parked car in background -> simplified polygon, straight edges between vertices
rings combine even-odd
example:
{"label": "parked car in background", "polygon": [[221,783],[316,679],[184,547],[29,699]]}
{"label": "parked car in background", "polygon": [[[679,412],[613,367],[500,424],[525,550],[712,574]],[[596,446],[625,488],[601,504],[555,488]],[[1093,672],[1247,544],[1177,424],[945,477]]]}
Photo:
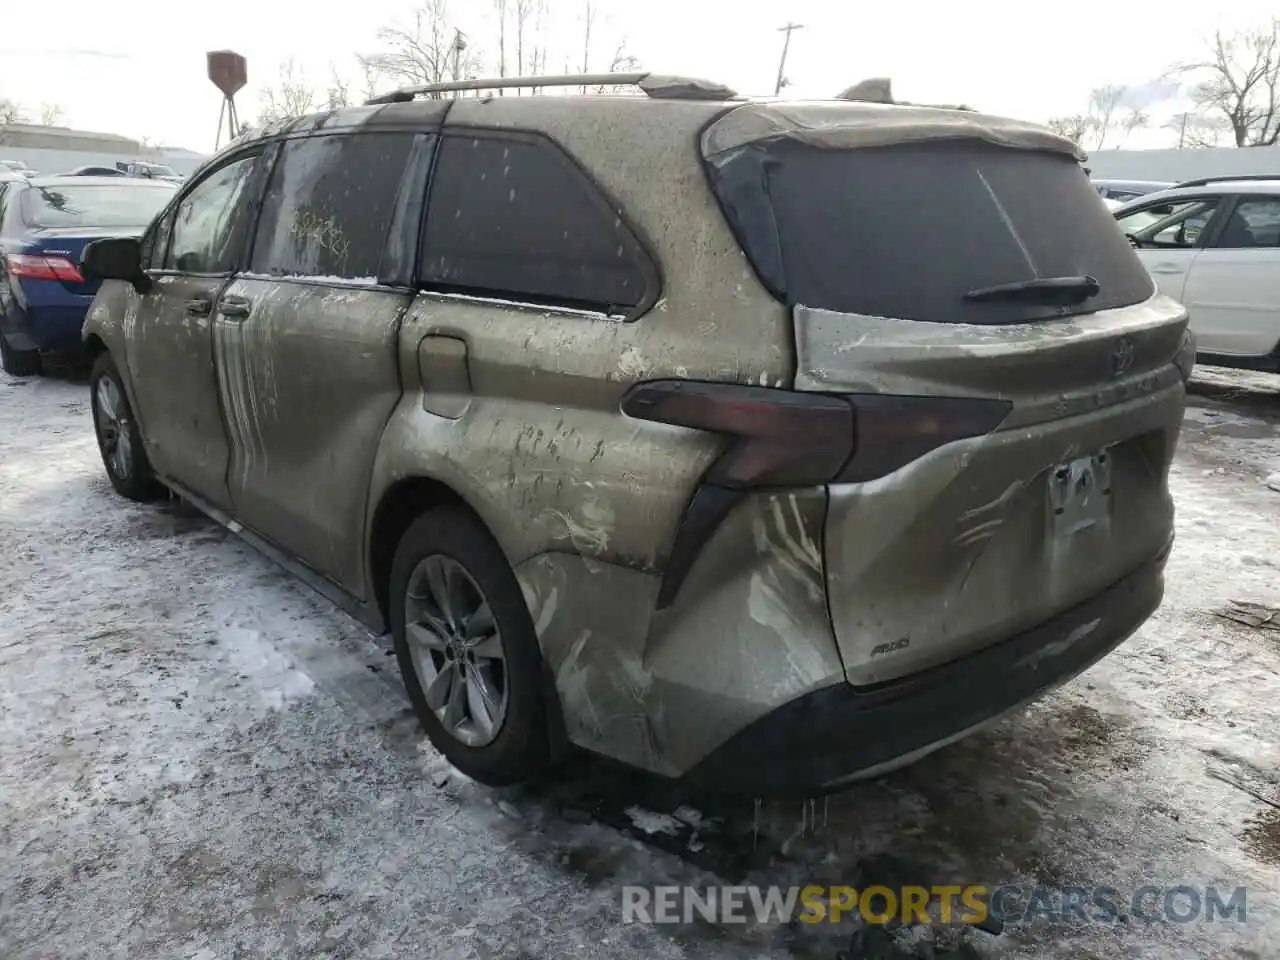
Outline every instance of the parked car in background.
{"label": "parked car in background", "polygon": [[1200,361],[1212,364],[1280,372],[1280,178],[1215,178],[1186,182],[1178,187],[1131,201],[1114,212],[1114,216],[1163,293],[1183,303],[1188,311]]}
{"label": "parked car in background", "polygon": [[37,177],[0,182],[0,362],[7,373],[21,376],[39,373],[43,355],[79,351],[82,322],[100,282],[83,278],[78,265],[85,244],[105,236],[139,235],[174,193],[174,184],[125,178]]}
{"label": "parked car in background", "polygon": [[1104,200],[1116,201],[1121,203],[1130,201],[1141,196],[1171,188],[1176,184],[1172,182],[1156,181],[1103,179],[1094,178],[1091,182],[1098,193]]}
{"label": "parked car in background", "polygon": [[184,179],[171,168],[165,165],[139,161],[116,162],[116,168],[126,176],[180,182]]}
{"label": "parked car in background", "polygon": [[37,172],[26,165],[25,161],[15,160],[0,160],[0,169],[4,169],[25,177],[35,176]]}
{"label": "parked car in background", "polygon": [[[93,417],[106,474],[121,495],[143,500],[167,488],[201,506],[377,629],[389,626],[410,698],[433,743],[465,774],[492,785],[538,777],[569,742],[658,774],[752,795],[825,790],[908,763],[1040,695],[1108,654],[1158,607],[1174,525],[1167,473],[1182,421],[1190,360],[1185,311],[1157,291],[1083,176],[1076,146],[1034,124],[904,105],[747,101],[712,83],[641,75],[615,76],[648,95],[424,98],[456,84],[396,92],[367,107],[277,124],[236,141],[193,177],[140,240],[103,239],[85,250],[84,270],[107,278],[86,321]],[[928,218],[900,216],[927,193]],[[574,88],[582,76],[538,81]]]}
{"label": "parked car in background", "polygon": [[99,165],[90,165],[86,166],[82,166],[70,171],[63,175],[70,176],[90,176],[113,177],[123,177],[128,175],[124,172],[115,168]]}

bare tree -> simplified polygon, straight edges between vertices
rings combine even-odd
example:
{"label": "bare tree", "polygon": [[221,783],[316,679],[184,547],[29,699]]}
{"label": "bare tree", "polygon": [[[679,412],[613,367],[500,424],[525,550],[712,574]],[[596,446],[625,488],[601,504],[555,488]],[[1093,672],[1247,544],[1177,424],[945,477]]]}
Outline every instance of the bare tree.
{"label": "bare tree", "polygon": [[[498,69],[499,77],[506,77],[507,73],[506,33],[508,14],[508,0],[494,0],[494,8],[498,18],[498,44],[499,52]],[[499,89],[499,96],[503,91]]]}
{"label": "bare tree", "polygon": [[590,73],[592,29],[595,23],[597,11],[593,0],[583,0],[584,4],[582,17],[583,29],[583,43],[582,74]]}
{"label": "bare tree", "polygon": [[368,101],[377,95],[378,82],[381,75],[379,70],[373,65],[367,62],[364,58],[357,56],[357,62],[361,70],[361,75],[362,96],[364,101]]}
{"label": "bare tree", "polygon": [[1127,88],[1119,85],[1109,84],[1090,91],[1085,112],[1051,118],[1046,124],[1055,132],[1087,149],[1097,150],[1102,149],[1109,135],[1118,131],[1125,139],[1136,130],[1148,126],[1150,121],[1148,113],[1142,109],[1125,107]]}
{"label": "bare tree", "polygon": [[[624,39],[617,44],[608,71],[610,73],[623,73],[639,71],[640,66],[639,59],[626,51],[626,40]],[[595,92],[599,94],[620,92],[628,88],[614,84],[602,84],[595,87]]]}
{"label": "bare tree", "polygon": [[525,39],[529,26],[529,22],[534,12],[535,0],[514,0],[514,11],[516,23],[516,72],[518,76],[527,73],[525,57]]}
{"label": "bare tree", "polygon": [[1090,135],[1093,128],[1091,118],[1084,114],[1071,114],[1052,118],[1047,121],[1047,126],[1055,133],[1070,140],[1078,145],[1083,146],[1086,138]]}
{"label": "bare tree", "polygon": [[1215,34],[1204,59],[1176,65],[1170,72],[1197,81],[1191,91],[1191,98],[1201,113],[1224,118],[1229,123],[1236,146],[1276,145],[1280,140],[1280,16],[1265,25],[1249,30]]}
{"label": "bare tree", "polygon": [[27,122],[28,116],[25,109],[16,101],[5,98],[0,98],[0,125],[19,124]]}
{"label": "bare tree", "polygon": [[62,126],[65,118],[65,110],[60,104],[54,103],[45,103],[41,105],[40,120],[41,125],[48,126]]}
{"label": "bare tree", "polygon": [[425,0],[414,10],[409,25],[390,25],[379,28],[377,36],[382,49],[359,57],[361,65],[375,76],[384,76],[409,86],[441,82],[453,76],[463,77],[475,71],[479,62],[450,16],[447,0]]}
{"label": "bare tree", "polygon": [[316,110],[317,93],[307,82],[304,71],[297,66],[292,57],[280,63],[277,85],[262,90],[261,95],[260,123],[303,116]]}
{"label": "bare tree", "polygon": [[1108,134],[1112,128],[1116,112],[1120,107],[1125,91],[1125,87],[1112,84],[1108,84],[1090,91],[1088,105],[1088,116],[1093,119],[1093,132],[1096,138],[1094,149],[1102,149]]}
{"label": "bare tree", "polygon": [[333,110],[352,105],[349,81],[339,73],[336,64],[330,62],[330,82],[327,92],[327,99],[328,109]]}
{"label": "bare tree", "polygon": [[1146,128],[1150,126],[1150,115],[1147,111],[1139,109],[1129,109],[1122,117],[1119,122],[1119,126],[1126,139],[1137,130]]}
{"label": "bare tree", "polygon": [[1226,127],[1226,122],[1207,117],[1193,111],[1184,111],[1175,114],[1163,125],[1164,129],[1174,131],[1178,136],[1177,149],[1189,149],[1219,146]]}

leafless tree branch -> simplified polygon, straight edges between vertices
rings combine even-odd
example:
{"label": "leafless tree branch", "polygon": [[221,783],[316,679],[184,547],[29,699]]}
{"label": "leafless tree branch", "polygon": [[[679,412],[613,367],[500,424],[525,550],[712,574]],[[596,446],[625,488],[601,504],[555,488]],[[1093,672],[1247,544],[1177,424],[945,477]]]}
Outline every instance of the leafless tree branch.
{"label": "leafless tree branch", "polygon": [[1252,29],[1227,33],[1218,31],[1214,36],[1203,59],[1175,64],[1170,73],[1196,82],[1190,94],[1198,110],[1206,115],[1223,117],[1229,124],[1236,146],[1275,145],[1280,139],[1280,16],[1266,24]]}
{"label": "leafless tree branch", "polygon": [[304,71],[297,66],[292,57],[280,64],[277,84],[260,92],[261,108],[259,123],[266,123],[277,120],[300,117],[312,112],[317,108],[317,94],[307,81]]}

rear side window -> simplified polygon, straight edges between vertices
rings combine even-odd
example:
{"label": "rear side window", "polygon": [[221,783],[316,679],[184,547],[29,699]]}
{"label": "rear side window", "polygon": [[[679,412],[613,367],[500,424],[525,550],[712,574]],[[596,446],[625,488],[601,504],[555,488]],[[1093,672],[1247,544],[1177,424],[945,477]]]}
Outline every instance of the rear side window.
{"label": "rear side window", "polygon": [[1280,247],[1280,197],[1241,198],[1221,234],[1214,243],[1214,247],[1245,249],[1257,247],[1270,248]]}
{"label": "rear side window", "polygon": [[402,177],[415,139],[410,132],[319,136],[285,142],[273,172],[264,201],[251,261],[252,272],[274,276],[375,281],[378,277]]}
{"label": "rear side window", "polygon": [[541,139],[447,136],[441,141],[430,197],[420,270],[422,283],[437,290],[625,314],[642,303],[656,273],[640,244],[602,194],[556,146]]}
{"label": "rear side window", "polygon": [[[1153,293],[1152,282],[1079,166],[1067,157],[965,141],[846,150],[822,149],[787,139],[746,146],[709,160],[711,184],[740,242],[766,286],[783,302],[840,312],[939,322],[1002,324],[1089,312],[1142,302]],[[977,302],[964,299],[968,291],[1037,279],[1090,275],[1100,283],[1100,292],[1084,302],[1063,307],[1026,301]]]}

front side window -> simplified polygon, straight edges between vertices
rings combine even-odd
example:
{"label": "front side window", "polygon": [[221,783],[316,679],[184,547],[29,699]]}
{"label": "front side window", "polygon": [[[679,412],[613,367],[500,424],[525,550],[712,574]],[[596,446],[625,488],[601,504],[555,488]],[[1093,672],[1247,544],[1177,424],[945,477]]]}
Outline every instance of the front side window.
{"label": "front side window", "polygon": [[1128,213],[1116,220],[1121,230],[1137,246],[1175,249],[1195,247],[1218,205],[1218,198],[1205,198],[1160,203]]}
{"label": "front side window", "polygon": [[1280,197],[1242,198],[1227,220],[1222,231],[1213,244],[1216,248],[1245,249],[1258,247],[1267,248],[1280,247]]}
{"label": "front side window", "polygon": [[390,227],[395,214],[401,180],[415,141],[412,133],[368,133],[319,136],[285,142],[268,186],[251,259],[251,271],[272,276],[377,281]]}
{"label": "front side window", "polygon": [[617,211],[557,147],[541,140],[453,135],[442,139],[432,186],[421,258],[421,281],[436,290],[624,314],[642,303],[655,273],[641,247]]}
{"label": "front side window", "polygon": [[222,167],[203,180],[179,201],[173,216],[170,249],[164,261],[167,268],[186,273],[228,273],[235,269],[243,245],[249,210],[249,188],[259,156],[253,155],[238,159]]}

